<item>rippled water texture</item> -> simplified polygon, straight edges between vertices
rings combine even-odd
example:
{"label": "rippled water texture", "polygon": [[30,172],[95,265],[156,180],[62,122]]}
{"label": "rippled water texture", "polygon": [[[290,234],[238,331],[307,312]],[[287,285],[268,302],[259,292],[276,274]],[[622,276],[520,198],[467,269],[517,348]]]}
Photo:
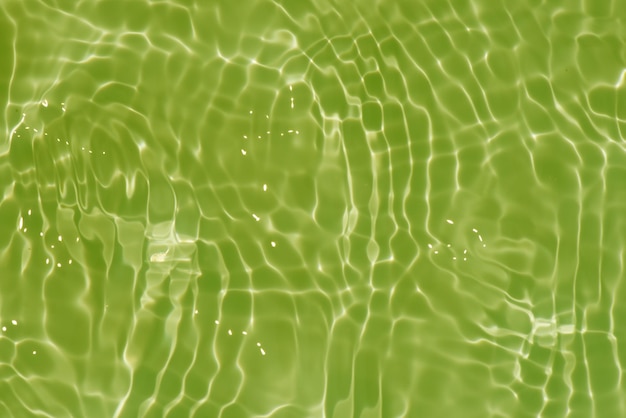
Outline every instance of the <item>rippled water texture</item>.
{"label": "rippled water texture", "polygon": [[626,324],[624,259],[626,244],[626,10],[619,1],[594,0],[394,1],[141,1],[8,0],[0,2],[0,125],[0,417],[219,417],[226,418],[465,417],[626,417]]}

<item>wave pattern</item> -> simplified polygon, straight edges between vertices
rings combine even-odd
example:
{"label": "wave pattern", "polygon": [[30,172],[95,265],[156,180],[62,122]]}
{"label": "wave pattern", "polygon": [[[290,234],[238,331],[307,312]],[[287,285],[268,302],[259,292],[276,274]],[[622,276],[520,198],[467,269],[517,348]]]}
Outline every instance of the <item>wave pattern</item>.
{"label": "wave pattern", "polygon": [[615,2],[420,2],[248,1],[236,3],[75,1],[3,2],[2,84],[4,137],[0,143],[1,216],[0,253],[0,416],[205,417],[481,417],[624,416],[625,311],[619,302],[624,296],[625,85],[624,31]]}

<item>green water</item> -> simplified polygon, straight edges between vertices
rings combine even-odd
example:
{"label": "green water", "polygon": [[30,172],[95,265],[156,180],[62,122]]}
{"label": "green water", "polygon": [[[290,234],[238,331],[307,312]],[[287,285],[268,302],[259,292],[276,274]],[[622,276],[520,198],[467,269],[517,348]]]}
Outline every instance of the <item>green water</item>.
{"label": "green water", "polygon": [[333,1],[329,0],[141,1],[3,0],[0,4],[0,96],[2,101],[0,151],[0,417],[57,417],[389,418],[626,417],[626,305],[624,261],[626,254],[626,7],[619,0],[551,1]]}

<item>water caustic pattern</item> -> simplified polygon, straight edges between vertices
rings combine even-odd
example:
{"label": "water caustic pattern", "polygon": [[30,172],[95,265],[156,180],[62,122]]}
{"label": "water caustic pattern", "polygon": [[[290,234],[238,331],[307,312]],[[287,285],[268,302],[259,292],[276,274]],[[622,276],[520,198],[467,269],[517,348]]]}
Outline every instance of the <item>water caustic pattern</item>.
{"label": "water caustic pattern", "polygon": [[204,2],[182,1],[6,1],[0,6],[0,94],[4,103],[0,144],[0,417],[495,417],[626,417],[624,271],[626,188],[626,31],[622,7],[615,1],[284,1]]}

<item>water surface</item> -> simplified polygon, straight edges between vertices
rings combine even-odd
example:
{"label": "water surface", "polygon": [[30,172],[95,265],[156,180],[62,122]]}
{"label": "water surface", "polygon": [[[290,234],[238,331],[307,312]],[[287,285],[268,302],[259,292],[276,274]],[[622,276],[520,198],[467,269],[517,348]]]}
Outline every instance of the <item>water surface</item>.
{"label": "water surface", "polygon": [[626,415],[622,364],[625,360],[624,268],[626,189],[626,98],[623,12],[616,1],[268,1],[6,1],[0,7],[0,95],[4,104],[0,145],[0,417],[270,417],[274,418],[415,417],[617,417]]}

